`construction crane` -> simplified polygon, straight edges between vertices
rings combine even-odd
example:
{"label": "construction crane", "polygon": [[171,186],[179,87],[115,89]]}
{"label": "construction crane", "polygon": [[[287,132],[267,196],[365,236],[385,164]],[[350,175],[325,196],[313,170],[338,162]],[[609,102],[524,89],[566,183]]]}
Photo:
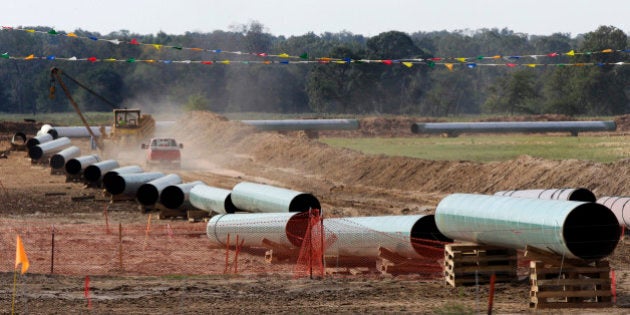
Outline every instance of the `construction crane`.
{"label": "construction crane", "polygon": [[[55,83],[59,83],[65,94],[91,136],[95,139],[96,144],[99,150],[104,151],[104,143],[103,138],[108,137],[115,142],[139,142],[152,136],[155,128],[155,121],[151,115],[141,114],[140,109],[131,109],[121,108],[70,76],[54,66],[50,72],[50,98],[55,98]],[[101,138],[96,136],[83,115],[80,109],[63,80],[62,76],[68,79],[109,105],[113,107],[114,121],[110,135],[106,135],[103,129],[101,133]]]}
{"label": "construction crane", "polygon": [[53,67],[50,72],[51,77],[50,82],[49,98],[54,99],[56,90],[55,86],[55,82],[58,82],[67,97],[86,128],[91,137],[95,140],[96,145],[99,150],[103,150],[103,143],[101,138],[96,136],[89,125],[76,102],[73,98],[66,85],[62,79],[61,75],[63,75],[75,83],[106,102],[111,105],[113,104],[102,97],[73,78],[63,72],[59,68]]}

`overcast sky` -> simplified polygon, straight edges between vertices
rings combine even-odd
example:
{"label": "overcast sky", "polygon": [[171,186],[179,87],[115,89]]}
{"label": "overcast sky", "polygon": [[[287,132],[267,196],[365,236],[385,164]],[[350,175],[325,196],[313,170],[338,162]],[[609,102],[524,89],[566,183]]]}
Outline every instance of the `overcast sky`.
{"label": "overcast sky", "polygon": [[154,34],[161,31],[171,34],[182,34],[187,31],[210,32],[217,30],[229,31],[231,26],[257,21],[263,24],[268,32],[274,35],[302,35],[312,31],[316,34],[346,31],[367,36],[374,36],[382,32],[394,30],[410,33],[418,31],[429,31],[493,28],[507,28],[513,31],[533,35],[547,35],[558,32],[576,35],[596,30],[599,25],[612,25],[630,34],[630,0],[531,0],[527,1],[477,0],[385,0],[381,1],[329,0],[294,1],[276,0],[230,0],[222,1],[206,0],[154,0],[101,0],[97,1],[39,0],[6,0],[2,7],[0,22],[1,26],[50,26],[59,31],[69,32],[79,29],[98,32],[104,35],[114,31],[125,30],[141,34]]}

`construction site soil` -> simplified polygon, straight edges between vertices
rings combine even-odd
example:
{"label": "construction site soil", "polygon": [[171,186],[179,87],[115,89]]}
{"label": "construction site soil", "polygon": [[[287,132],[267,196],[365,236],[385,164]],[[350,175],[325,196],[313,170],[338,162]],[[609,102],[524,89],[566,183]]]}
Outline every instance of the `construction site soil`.
{"label": "construction site soil", "polygon": [[[168,132],[184,144],[182,169],[176,172],[186,181],[201,180],[209,185],[229,189],[243,180],[273,185],[311,193],[319,199],[328,217],[416,214],[431,214],[442,198],[451,193],[475,193],[490,194],[500,190],[575,187],[586,187],[599,196],[608,195],[617,196],[630,194],[629,168],[630,160],[602,163],[573,159],[559,161],[523,156],[508,161],[484,163],[465,161],[434,161],[400,157],[366,155],[352,150],[330,147],[302,132],[260,132],[248,126],[205,111],[182,115]],[[59,314],[82,313],[109,314],[302,313],[485,313],[489,286],[450,287],[441,280],[419,280],[413,277],[369,276],[316,279],[298,279],[277,275],[204,275],[180,277],[170,276],[93,276],[90,283],[93,288],[91,309],[87,310],[84,298],[84,277],[40,274],[28,274],[27,285],[48,293],[28,296],[28,309],[21,312],[36,314]],[[45,221],[51,224],[88,224],[102,221],[103,202],[71,202],[69,197],[79,197],[89,193],[80,183],[66,182],[63,176],[50,176],[50,168],[32,165],[23,152],[10,152],[0,163],[0,214],[3,219]],[[630,306],[630,249],[622,240],[609,261],[617,273],[617,298],[615,307],[603,309],[569,309],[538,312],[545,313],[627,313]],[[319,137],[401,137],[412,136],[409,125],[419,120],[405,117],[379,118],[361,118],[361,129],[356,131],[319,132]],[[494,305],[495,313],[529,313],[529,282],[524,276],[519,282],[497,284]],[[140,212],[133,202],[123,202],[124,208],[109,214],[112,222],[139,224],[146,222],[146,214]],[[0,124],[0,148],[8,147],[10,138],[17,130],[33,136],[38,126],[31,123],[5,123]],[[13,272],[0,273],[2,312],[8,314],[12,290]],[[142,164],[144,154],[140,149],[121,152],[118,157],[121,164]],[[617,117],[618,133],[630,130],[630,118]],[[563,120],[567,117],[533,117],[543,120]],[[75,140],[86,149],[89,144],[84,140]],[[138,275],[151,273],[139,266]],[[183,223],[193,226],[205,223]],[[194,261],[181,262],[195,265]]]}

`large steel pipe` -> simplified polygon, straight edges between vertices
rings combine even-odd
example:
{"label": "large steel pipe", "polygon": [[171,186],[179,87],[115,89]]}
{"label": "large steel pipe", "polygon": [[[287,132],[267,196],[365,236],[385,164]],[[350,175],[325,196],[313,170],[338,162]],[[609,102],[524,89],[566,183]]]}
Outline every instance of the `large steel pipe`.
{"label": "large steel pipe", "polygon": [[435,220],[439,231],[447,237],[457,240],[520,249],[530,246],[565,257],[589,260],[597,260],[612,254],[618,242],[621,230],[616,217],[611,210],[601,204],[571,201],[521,198],[468,194],[452,194],[441,200],[435,212]]}
{"label": "large steel pipe", "polygon": [[241,182],[233,187],[231,198],[234,205],[240,210],[252,212],[303,212],[312,209],[321,209],[318,199],[311,194],[291,190],[267,185],[248,182]]}
{"label": "large steel pipe", "polygon": [[93,164],[99,162],[100,160],[99,156],[95,154],[91,155],[85,155],[70,159],[65,165],[65,169],[67,174],[72,175],[78,175],[82,173],[88,166]]}
{"label": "large steel pipe", "polygon": [[112,177],[108,180],[103,182],[105,187],[106,191],[113,195],[117,195],[122,194],[127,195],[131,195],[135,196],[137,191],[140,186],[146,183],[156,179],[164,176],[164,174],[159,172],[146,172],[144,173],[139,173],[119,174]]}
{"label": "large steel pipe", "polygon": [[212,242],[219,245],[226,246],[228,235],[230,236],[230,243],[234,244],[238,235],[239,241],[243,241],[243,245],[247,247],[262,247],[264,239],[283,245],[293,247],[300,247],[308,227],[309,213],[250,213],[248,214],[224,214],[213,216],[207,225],[207,235]]}
{"label": "large steel pipe", "polygon": [[606,196],[599,198],[596,202],[605,206],[609,208],[615,215],[620,225],[621,226],[630,227],[630,197],[610,196]]}
{"label": "large steel pipe", "polygon": [[525,122],[455,122],[433,123],[413,123],[410,130],[414,133],[440,134],[445,133],[453,135],[464,133],[476,133],[521,132],[525,133],[542,132],[569,132],[573,135],[577,135],[578,132],[597,131],[616,131],[616,124],[614,121],[529,121]]}
{"label": "large steel pipe", "polygon": [[21,146],[23,145],[25,146],[27,141],[27,137],[26,137],[25,133],[21,132],[17,132],[12,136],[11,143],[13,145]]}
{"label": "large steel pipe", "polygon": [[565,189],[543,189],[521,190],[516,190],[498,191],[493,195],[501,196],[542,199],[555,200],[567,200],[576,201],[595,202],[596,198],[593,192],[585,188],[567,188]]}
{"label": "large steel pipe", "polygon": [[260,130],[275,131],[286,131],[309,130],[314,130],[318,131],[323,130],[355,130],[359,129],[359,121],[355,119],[287,119],[285,120],[241,120],[241,122],[255,127]]}
{"label": "large steel pipe", "polygon": [[[101,180],[104,174],[119,167],[119,163],[115,160],[111,159],[110,160],[106,160],[95,163],[86,167],[83,173],[84,179],[89,182],[97,182]],[[141,169],[138,171],[141,172]]]}
{"label": "large steel pipe", "polygon": [[443,257],[443,243],[452,241],[441,233],[436,227],[434,215],[409,215],[405,216],[390,216],[356,217],[324,219],[324,232],[327,238],[335,239],[326,250],[326,254],[342,256],[378,257],[378,248],[383,247],[407,257],[429,257],[434,258],[438,256]]}
{"label": "large steel pipe", "polygon": [[116,176],[123,174],[129,174],[140,173],[144,172],[142,168],[140,166],[134,165],[129,165],[131,166],[127,166],[116,168],[107,172],[103,175],[102,181],[104,186],[106,186],[108,182],[112,181]]}
{"label": "large steel pipe", "polygon": [[70,146],[71,146],[71,142],[69,138],[65,137],[64,137],[36,145],[29,149],[29,157],[33,160],[38,160],[52,155]]}
{"label": "large steel pipe", "polygon": [[49,134],[45,133],[47,134],[38,135],[34,137],[30,138],[26,141],[26,148],[29,150],[33,147],[40,144],[54,140],[53,136]]}
{"label": "large steel pipe", "polygon": [[162,177],[157,178],[139,186],[136,193],[136,198],[140,204],[147,206],[149,205],[153,205],[158,202],[161,192],[167,187],[173,185],[181,184],[182,180],[180,176],[176,174],[169,174]]}
{"label": "large steel pipe", "polygon": [[[72,138],[85,137],[89,137],[91,136],[86,127],[82,126],[69,126],[65,127],[55,126],[57,127],[52,127],[46,132],[56,137],[67,137]],[[91,126],[90,129],[95,136],[100,137],[101,135],[101,127],[95,126]],[[111,127],[105,127],[105,132],[108,133],[111,131]]]}
{"label": "large steel pipe", "polygon": [[64,167],[67,161],[73,158],[80,156],[81,152],[79,147],[75,146],[71,146],[65,149],[64,149],[53,155],[50,159],[50,165],[52,169],[60,169]]}
{"label": "large steel pipe", "polygon": [[189,197],[190,203],[197,209],[223,214],[228,213],[233,213],[237,211],[237,207],[233,204],[231,195],[233,191],[229,190],[205,185],[199,185],[194,187],[190,190]]}
{"label": "large steel pipe", "polygon": [[183,183],[176,185],[172,185],[167,187],[163,189],[160,195],[160,203],[167,208],[172,209],[176,209],[188,204],[190,204],[190,193],[193,188],[197,186],[201,186],[206,185],[201,181],[195,181],[193,182]]}
{"label": "large steel pipe", "polygon": [[[36,135],[38,136],[42,135],[49,134],[49,131],[54,128],[49,124],[44,124],[37,133]],[[52,134],[51,135],[52,137]]]}

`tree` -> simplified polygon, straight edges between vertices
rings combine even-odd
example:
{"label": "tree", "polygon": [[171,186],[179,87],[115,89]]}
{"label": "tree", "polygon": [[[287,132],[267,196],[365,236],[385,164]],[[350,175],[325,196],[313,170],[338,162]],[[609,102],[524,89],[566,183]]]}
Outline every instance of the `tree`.
{"label": "tree", "polygon": [[483,106],[485,113],[509,113],[510,115],[517,114],[538,114],[541,109],[536,107],[539,102],[539,93],[536,84],[536,78],[534,72],[528,69],[508,74],[503,80],[499,80],[496,84],[490,87],[490,94]]}

